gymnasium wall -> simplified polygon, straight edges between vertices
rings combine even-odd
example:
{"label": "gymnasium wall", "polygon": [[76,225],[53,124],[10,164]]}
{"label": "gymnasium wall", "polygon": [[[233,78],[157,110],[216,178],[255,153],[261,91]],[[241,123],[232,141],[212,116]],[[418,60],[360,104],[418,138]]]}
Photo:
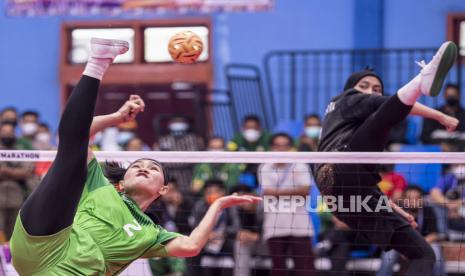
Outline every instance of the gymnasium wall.
{"label": "gymnasium wall", "polygon": [[[429,47],[438,45],[445,38],[446,16],[448,12],[465,11],[465,2],[460,0],[390,0],[384,1],[356,0],[276,0],[274,10],[256,13],[217,13],[212,15],[215,63],[215,79],[217,88],[225,88],[223,66],[229,62],[252,63],[262,66],[262,58],[268,51],[278,49],[346,49],[365,46],[372,47]],[[38,109],[45,121],[55,129],[58,122],[59,112],[59,86],[58,78],[59,46],[59,31],[61,22],[68,20],[83,20],[88,18],[50,17],[40,17],[30,18],[18,17],[10,18],[5,16],[5,0],[0,0],[0,81],[2,85],[0,92],[0,108],[9,105],[16,106],[21,111],[28,108]]]}

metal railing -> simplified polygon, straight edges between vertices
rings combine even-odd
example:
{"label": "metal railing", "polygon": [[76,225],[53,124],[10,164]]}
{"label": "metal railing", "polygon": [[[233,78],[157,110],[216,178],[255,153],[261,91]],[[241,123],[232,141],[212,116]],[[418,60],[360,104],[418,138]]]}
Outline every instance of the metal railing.
{"label": "metal railing", "polygon": [[[386,94],[393,94],[403,85],[418,73],[419,69],[415,62],[421,60],[430,61],[437,48],[423,48],[421,49],[381,49],[359,50],[323,50],[301,51],[274,51],[267,54],[264,58],[265,75],[268,91],[267,95],[271,98],[275,109],[281,111],[276,114],[269,114],[268,117],[274,117],[278,120],[301,120],[305,114],[312,113],[323,114],[325,108],[330,99],[340,93],[348,76],[353,72],[363,69],[368,66],[374,69],[382,77]],[[461,66],[454,66],[447,78],[447,82],[452,82],[460,85],[464,77]],[[443,101],[441,97],[437,98],[421,99],[424,103],[430,106],[436,106]]]}
{"label": "metal railing", "polygon": [[[272,128],[276,120],[274,115],[276,114],[274,109],[275,107],[269,95],[264,93],[260,71],[257,66],[246,64],[228,64],[225,69],[226,76],[231,94],[231,102],[234,108],[236,117],[236,123],[241,124],[244,117],[252,114],[257,115],[261,120],[263,127],[267,129]],[[240,129],[240,124],[236,126]]]}
{"label": "metal railing", "polygon": [[212,90],[210,94],[209,93],[209,98],[205,99],[203,106],[205,114],[207,114],[207,120],[210,120],[209,123],[210,128],[207,133],[211,136],[219,136],[225,139],[225,141],[230,140],[239,129],[239,124],[237,121],[237,117],[235,109],[232,103],[231,96],[229,91],[223,90]]}
{"label": "metal railing", "polygon": [[[230,129],[240,129],[241,122],[245,115],[256,114],[261,119],[265,128],[271,129],[280,121],[302,120],[306,114],[315,113],[323,115],[327,105],[331,98],[337,95],[342,91],[346,80],[351,73],[368,67],[372,68],[380,75],[383,80],[385,94],[389,95],[394,93],[401,87],[419,73],[420,69],[415,61],[430,61],[437,48],[419,48],[415,49],[379,49],[357,50],[313,50],[291,51],[272,51],[263,58],[265,76],[264,83],[258,66],[247,64],[230,64],[226,66],[225,71],[230,93],[231,114],[234,118],[233,125]],[[460,86],[465,77],[461,65],[457,62],[448,75],[446,81]],[[435,107],[443,103],[443,96],[434,98],[424,97],[419,100],[428,106]],[[227,120],[219,119],[227,124]]]}

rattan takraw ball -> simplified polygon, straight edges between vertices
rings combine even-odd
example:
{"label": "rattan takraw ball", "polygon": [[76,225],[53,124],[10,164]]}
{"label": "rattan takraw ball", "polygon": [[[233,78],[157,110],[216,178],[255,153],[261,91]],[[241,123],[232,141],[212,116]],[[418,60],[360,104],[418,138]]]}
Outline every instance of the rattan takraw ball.
{"label": "rattan takraw ball", "polygon": [[168,50],[171,56],[176,62],[181,63],[187,64],[194,63],[198,58],[202,52],[203,48],[203,43],[200,37],[194,33],[190,31],[186,31],[175,34],[170,40],[168,46]]}

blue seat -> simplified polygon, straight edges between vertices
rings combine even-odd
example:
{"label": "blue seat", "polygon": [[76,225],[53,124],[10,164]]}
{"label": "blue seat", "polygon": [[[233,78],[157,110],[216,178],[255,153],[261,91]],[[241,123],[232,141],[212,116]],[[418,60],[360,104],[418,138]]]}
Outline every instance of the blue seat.
{"label": "blue seat", "polygon": [[295,139],[299,138],[302,133],[304,125],[302,121],[284,120],[280,120],[273,129],[273,133],[282,132],[286,133],[292,137],[294,139]]}
{"label": "blue seat", "polygon": [[[437,182],[441,175],[442,169],[441,164],[396,164],[394,170],[404,176],[408,184],[412,184],[420,186],[425,192],[429,192],[429,191]],[[436,145],[405,145],[401,147],[400,152],[440,152],[441,150],[440,146]]]}
{"label": "blue seat", "polygon": [[352,250],[350,253],[352,258],[357,259],[363,258],[367,258],[371,256],[371,251],[369,250]]}
{"label": "blue seat", "polygon": [[418,134],[419,127],[418,127],[421,122],[418,121],[419,117],[409,117],[407,120],[407,129],[405,137],[407,143],[413,145],[417,144],[418,142],[419,132]]}

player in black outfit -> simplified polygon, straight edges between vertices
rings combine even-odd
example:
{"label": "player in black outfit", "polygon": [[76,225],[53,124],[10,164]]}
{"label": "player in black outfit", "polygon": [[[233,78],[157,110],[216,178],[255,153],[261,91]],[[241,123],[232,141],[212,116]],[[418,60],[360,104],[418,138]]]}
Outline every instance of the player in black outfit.
{"label": "player in black outfit", "polygon": [[[375,72],[368,70],[357,72],[350,76],[344,88],[344,92],[331,100],[325,115],[319,147],[319,151],[327,152],[332,151],[345,151],[364,152],[383,151],[391,128],[403,120],[408,114],[417,115],[436,120],[443,125],[450,131],[454,130],[458,123],[456,119],[415,102],[422,94],[436,96],[440,91],[446,76],[456,59],[457,49],[454,43],[446,42],[440,48],[429,64],[419,63],[422,68],[421,73],[404,86],[393,96],[384,96],[382,80]],[[366,236],[370,241],[385,249],[393,248],[411,260],[406,275],[430,275],[435,261],[434,253],[431,248],[421,235],[409,225],[416,226],[413,218],[390,201],[388,206],[392,207],[392,211],[382,209],[378,212],[370,212],[362,208],[360,212],[349,212],[335,211],[334,214],[351,228]],[[372,197],[366,204],[374,211],[384,195],[377,186],[380,179],[376,165],[366,164],[316,164],[315,169],[317,183],[322,195],[343,196],[344,206],[349,206],[350,196]]]}

